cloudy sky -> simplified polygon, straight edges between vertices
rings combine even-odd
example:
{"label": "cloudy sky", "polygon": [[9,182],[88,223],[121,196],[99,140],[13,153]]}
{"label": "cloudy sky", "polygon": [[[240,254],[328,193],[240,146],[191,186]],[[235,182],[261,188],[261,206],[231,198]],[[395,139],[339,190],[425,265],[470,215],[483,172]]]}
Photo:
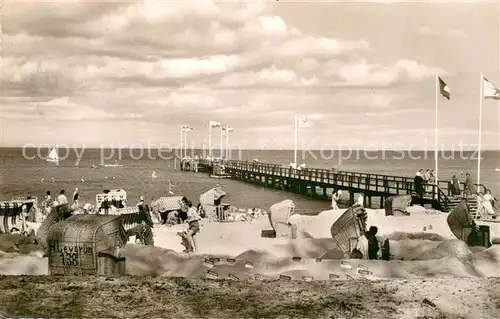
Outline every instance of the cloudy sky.
{"label": "cloudy sky", "polygon": [[[459,143],[477,144],[480,72],[499,87],[499,6],[497,1],[429,3],[424,1],[367,3],[245,1],[238,3],[204,1],[108,2],[26,2],[6,0],[3,8],[2,83],[0,90],[1,141],[3,146],[19,146],[27,143],[68,144],[95,146],[102,144],[169,144],[173,146],[179,143],[180,125],[187,124],[194,128],[189,137],[198,147],[207,142],[209,119],[234,127],[230,142],[242,148],[293,148],[293,117],[297,115],[310,118],[314,126],[299,131],[299,146],[310,148],[371,145],[377,147],[434,147],[435,74],[439,74],[448,84],[452,93],[451,101],[439,98],[440,143],[448,148]],[[500,102],[487,100],[484,104],[483,148],[500,148]],[[213,134],[213,144],[219,142],[219,130]]]}

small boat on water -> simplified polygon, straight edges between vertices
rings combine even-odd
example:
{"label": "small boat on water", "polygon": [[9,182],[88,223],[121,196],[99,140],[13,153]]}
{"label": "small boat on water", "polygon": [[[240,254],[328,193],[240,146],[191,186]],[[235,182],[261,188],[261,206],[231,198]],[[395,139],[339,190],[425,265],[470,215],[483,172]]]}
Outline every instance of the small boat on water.
{"label": "small boat on water", "polygon": [[55,148],[52,148],[52,149],[48,156],[46,160],[49,162],[55,163],[57,164],[59,163],[59,159],[57,151]]}
{"label": "small boat on water", "polygon": [[123,167],[123,165],[117,163],[119,162],[116,160],[115,159],[115,164],[105,164],[102,166],[107,167]]}
{"label": "small boat on water", "polygon": [[495,171],[500,172],[500,168],[496,168]]}
{"label": "small boat on water", "polygon": [[155,171],[153,171],[151,177],[153,179],[157,179],[158,177]]}

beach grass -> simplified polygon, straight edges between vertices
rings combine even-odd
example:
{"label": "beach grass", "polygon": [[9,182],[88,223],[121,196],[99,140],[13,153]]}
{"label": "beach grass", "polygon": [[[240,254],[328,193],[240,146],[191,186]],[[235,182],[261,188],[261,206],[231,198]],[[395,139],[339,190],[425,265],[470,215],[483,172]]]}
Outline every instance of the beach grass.
{"label": "beach grass", "polygon": [[[281,317],[294,318],[398,318],[411,314],[410,318],[457,318],[455,314],[449,314],[431,301],[424,299],[425,292],[416,293],[414,287],[422,288],[425,284],[404,280],[380,281],[336,281],[324,282],[239,281],[154,277],[138,277],[128,276],[110,279],[93,277],[35,276],[0,276],[0,313],[9,317],[122,318],[273,318]],[[453,287],[456,282],[466,280],[483,281],[477,285],[491,292],[500,291],[500,279],[448,279],[447,287]],[[500,311],[500,297],[493,297],[486,311]],[[432,286],[432,280],[427,279],[424,281]],[[442,279],[435,285],[443,286]],[[452,296],[457,299],[461,292]],[[411,294],[407,293],[408,289],[415,291]]]}

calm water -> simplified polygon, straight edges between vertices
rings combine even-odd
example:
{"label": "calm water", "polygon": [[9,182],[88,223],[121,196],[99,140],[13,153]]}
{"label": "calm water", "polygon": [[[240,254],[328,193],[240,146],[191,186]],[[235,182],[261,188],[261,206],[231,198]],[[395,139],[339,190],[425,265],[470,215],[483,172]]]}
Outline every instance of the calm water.
{"label": "calm water", "polygon": [[[313,200],[289,193],[261,188],[235,181],[210,179],[205,174],[197,173],[179,172],[174,169],[174,153],[165,151],[158,154],[158,150],[144,151],[141,157],[141,150],[122,150],[120,155],[117,150],[86,149],[82,154],[82,149],[74,150],[60,150],[59,155],[62,159],[58,165],[47,162],[43,157],[49,153],[49,149],[39,150],[39,157],[36,150],[27,150],[24,155],[22,149],[8,148],[0,148],[0,199],[5,200],[15,196],[32,195],[42,197],[48,189],[54,195],[65,188],[70,196],[75,187],[79,187],[81,202],[95,203],[95,195],[105,189],[123,188],[128,192],[129,204],[133,204],[141,194],[150,199],[168,195],[168,180],[177,186],[172,189],[178,195],[185,195],[197,203],[200,194],[218,183],[224,187],[228,194],[225,201],[243,208],[257,207],[267,209],[275,203],[288,198],[295,200],[298,209],[316,212],[329,208],[329,202]],[[417,169],[434,169],[434,152],[412,152],[411,154],[398,152],[351,152],[345,151],[341,153],[298,151],[298,163],[305,161],[310,168],[330,168],[341,165],[342,169],[348,171],[368,172],[413,177]],[[477,180],[477,157],[473,152],[455,153],[448,152],[439,157],[439,176],[441,180],[450,179],[454,173],[463,179],[462,173],[469,172]],[[500,195],[500,172],[496,172],[495,168],[500,168],[500,151],[486,151],[482,153],[481,168],[481,183],[492,189],[494,195]],[[293,159],[293,151],[285,150],[247,150],[232,153],[232,158],[246,160],[257,159],[264,162],[288,165]],[[124,167],[100,167],[92,170],[90,165],[114,164],[116,159]],[[152,180],[151,174],[155,170],[159,178]],[[201,151],[194,151],[190,154],[201,154]]]}

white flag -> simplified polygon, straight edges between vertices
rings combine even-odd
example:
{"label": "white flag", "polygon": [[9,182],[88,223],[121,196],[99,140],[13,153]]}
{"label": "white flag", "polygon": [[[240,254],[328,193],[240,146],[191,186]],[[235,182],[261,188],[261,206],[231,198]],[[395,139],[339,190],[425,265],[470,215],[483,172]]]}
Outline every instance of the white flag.
{"label": "white flag", "polygon": [[486,99],[500,99],[500,90],[498,89],[490,82],[485,78],[483,78],[483,97]]}
{"label": "white flag", "polygon": [[221,123],[219,122],[217,122],[210,120],[210,124],[208,124],[212,127],[220,127],[221,125]]}
{"label": "white flag", "polygon": [[312,123],[309,119],[302,117],[298,117],[298,126],[301,127],[308,127],[312,125]]}
{"label": "white flag", "polygon": [[233,131],[233,128],[228,126],[226,129],[226,131],[230,132]]}

